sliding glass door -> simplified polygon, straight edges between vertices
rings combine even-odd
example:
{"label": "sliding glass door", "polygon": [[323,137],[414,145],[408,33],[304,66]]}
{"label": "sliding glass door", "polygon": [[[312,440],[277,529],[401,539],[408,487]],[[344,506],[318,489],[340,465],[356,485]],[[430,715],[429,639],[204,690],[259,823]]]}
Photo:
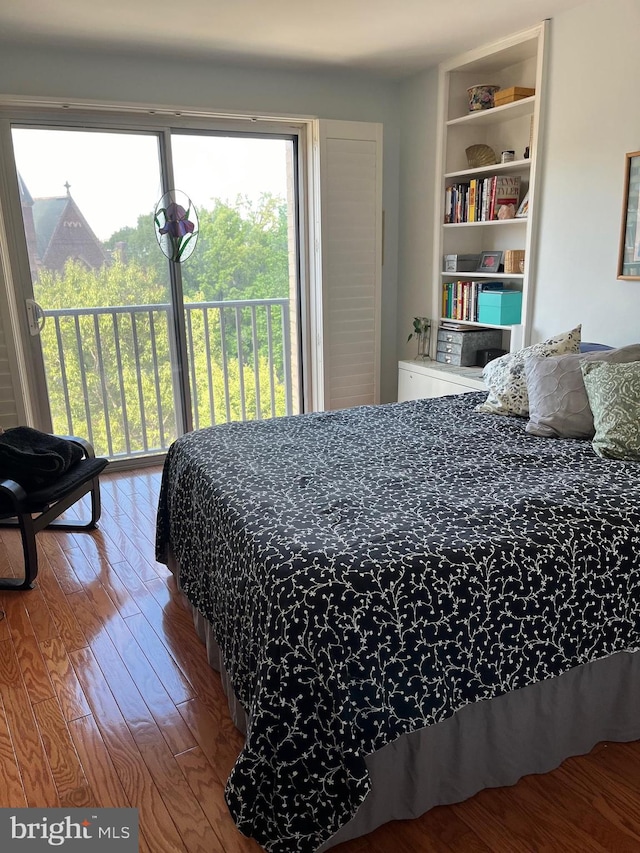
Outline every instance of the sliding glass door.
{"label": "sliding glass door", "polygon": [[52,427],[55,433],[81,435],[89,438],[98,453],[112,457],[145,455],[167,447],[177,436],[176,403],[178,395],[172,334],[169,266],[155,245],[151,213],[163,190],[158,135],[51,128],[14,128],[12,135],[33,294],[39,309],[31,308],[33,325],[41,326],[40,337]]}
{"label": "sliding glass door", "polygon": [[256,419],[299,412],[297,384],[292,378],[298,375],[298,291],[294,170],[294,141],[288,138],[173,132],[170,140],[175,186],[185,192],[197,208],[199,220],[199,240],[197,249],[187,263],[180,266],[188,354],[193,426],[198,428],[222,421]]}
{"label": "sliding glass door", "polygon": [[[52,431],[88,436],[98,453],[114,459],[133,459],[162,452],[183,431],[228,421],[271,417],[300,411],[298,236],[295,176],[296,146],[294,138],[180,129],[129,130],[12,125],[12,139],[32,291],[26,295],[31,334],[39,334]],[[159,244],[159,200],[176,188],[189,199],[195,249],[176,262],[165,257]]]}

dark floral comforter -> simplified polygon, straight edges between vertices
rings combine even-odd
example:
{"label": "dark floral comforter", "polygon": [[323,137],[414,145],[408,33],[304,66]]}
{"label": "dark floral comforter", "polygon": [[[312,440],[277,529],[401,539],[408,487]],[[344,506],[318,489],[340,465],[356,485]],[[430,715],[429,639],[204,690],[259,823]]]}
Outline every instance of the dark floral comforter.
{"label": "dark floral comforter", "polygon": [[524,432],[525,420],[474,413],[482,394],[467,395],[220,426],[187,434],[172,445],[165,464],[157,524],[157,557],[165,562],[170,543],[180,564],[184,593],[212,624],[236,692],[250,718],[246,742],[225,788],[228,805],[238,827],[270,851],[313,851],[352,816],[370,787],[363,757],[403,734],[445,719],[466,704],[494,697],[620,650],[640,649],[640,465],[597,458],[589,442],[535,438]]}

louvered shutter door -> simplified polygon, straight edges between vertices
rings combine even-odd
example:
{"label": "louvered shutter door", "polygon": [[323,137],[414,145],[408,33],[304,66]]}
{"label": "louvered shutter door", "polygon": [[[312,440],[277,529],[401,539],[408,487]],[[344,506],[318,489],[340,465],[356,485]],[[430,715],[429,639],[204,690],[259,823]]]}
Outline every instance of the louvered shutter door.
{"label": "louvered shutter door", "polygon": [[9,358],[4,326],[6,317],[2,317],[0,321],[0,427],[5,429],[16,426],[19,422],[10,363]]}
{"label": "louvered shutter door", "polygon": [[317,319],[321,327],[322,369],[318,372],[323,386],[315,399],[319,408],[335,409],[379,402],[380,362],[380,307],[382,252],[382,124],[320,120],[317,124],[320,184],[320,234],[319,241],[322,317]]}

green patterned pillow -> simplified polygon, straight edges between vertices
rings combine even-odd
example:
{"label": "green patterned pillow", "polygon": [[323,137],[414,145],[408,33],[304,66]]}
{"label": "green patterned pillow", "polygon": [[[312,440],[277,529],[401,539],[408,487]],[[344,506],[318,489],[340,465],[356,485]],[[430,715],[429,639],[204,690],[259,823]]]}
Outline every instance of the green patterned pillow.
{"label": "green patterned pillow", "polygon": [[618,364],[598,361],[581,363],[585,387],[590,406],[594,416],[595,435],[592,444],[595,451],[600,457],[636,461],[640,461],[640,362]]}

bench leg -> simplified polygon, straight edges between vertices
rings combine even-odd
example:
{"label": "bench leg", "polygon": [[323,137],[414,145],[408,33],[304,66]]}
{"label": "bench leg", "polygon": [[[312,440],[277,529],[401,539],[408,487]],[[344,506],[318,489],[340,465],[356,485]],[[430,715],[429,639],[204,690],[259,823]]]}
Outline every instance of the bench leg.
{"label": "bench leg", "polygon": [[24,578],[18,578],[10,577],[0,578],[0,590],[23,590],[33,588],[38,572],[38,561],[35,534],[36,532],[31,515],[23,514],[18,517],[18,525],[20,529],[23,547],[25,572]]}
{"label": "bench leg", "polygon": [[[0,578],[0,590],[21,590],[33,588],[38,572],[38,560],[35,536],[38,531],[48,528],[55,528],[65,530],[90,530],[95,528],[101,514],[101,506],[99,477],[97,476],[82,484],[69,494],[34,518],[27,512],[18,513],[13,520],[0,522],[0,527],[9,526],[19,526],[21,532],[24,555],[25,574],[24,578]],[[87,520],[61,520],[56,517],[89,492],[91,503],[91,518]]]}
{"label": "bench leg", "polygon": [[[83,491],[80,494],[74,493],[66,499],[65,503],[69,506],[74,503],[85,494],[90,493],[91,505],[91,517],[89,521],[82,520],[67,520],[67,521],[56,519],[37,527],[37,529],[41,529],[56,528],[64,530],[76,530],[80,529],[89,530],[94,529],[101,515],[101,504],[99,482],[99,478],[97,476],[84,485]],[[58,512],[63,512],[62,507]]]}

